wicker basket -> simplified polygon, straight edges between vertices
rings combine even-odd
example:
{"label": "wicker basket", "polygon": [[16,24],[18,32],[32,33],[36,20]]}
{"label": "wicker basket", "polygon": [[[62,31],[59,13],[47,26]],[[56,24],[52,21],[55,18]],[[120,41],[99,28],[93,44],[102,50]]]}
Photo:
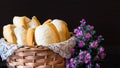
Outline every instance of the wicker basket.
{"label": "wicker basket", "polygon": [[14,52],[11,56],[8,57],[7,62],[8,68],[65,68],[65,63],[63,58],[57,54],[53,52],[53,51],[46,47],[41,46],[27,47],[29,46],[24,46],[20,48],[15,51]]}

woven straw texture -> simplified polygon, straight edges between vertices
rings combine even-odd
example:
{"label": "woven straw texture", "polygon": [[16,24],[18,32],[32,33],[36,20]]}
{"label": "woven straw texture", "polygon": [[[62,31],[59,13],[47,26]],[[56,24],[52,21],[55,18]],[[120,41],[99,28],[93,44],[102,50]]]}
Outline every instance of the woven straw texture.
{"label": "woven straw texture", "polygon": [[20,48],[15,51],[14,52],[12,55],[7,58],[7,62],[8,68],[65,68],[65,63],[63,58],[57,54],[53,52],[53,51],[46,47],[41,46],[27,47],[29,46],[24,46]]}

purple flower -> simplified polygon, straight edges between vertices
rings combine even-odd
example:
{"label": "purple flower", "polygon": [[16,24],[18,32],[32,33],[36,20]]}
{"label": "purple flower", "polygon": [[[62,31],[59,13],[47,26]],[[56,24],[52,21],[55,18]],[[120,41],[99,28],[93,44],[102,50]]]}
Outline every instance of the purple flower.
{"label": "purple flower", "polygon": [[84,58],[84,52],[80,52],[79,55],[79,60],[83,62]]}
{"label": "purple flower", "polygon": [[89,52],[87,51],[83,51],[79,53],[79,59],[80,61],[85,63],[86,65],[89,61],[90,63],[91,56]]}
{"label": "purple flower", "polygon": [[66,68],[70,68],[70,64],[68,64],[67,63]]}
{"label": "purple flower", "polygon": [[83,19],[80,21],[82,25],[85,25],[86,22],[85,19]]}
{"label": "purple flower", "polygon": [[90,48],[94,48],[98,46],[98,41],[97,40],[90,43]]}
{"label": "purple flower", "polygon": [[73,63],[74,61],[74,59],[72,57],[70,60],[70,63]]}
{"label": "purple flower", "polygon": [[91,38],[92,35],[90,33],[86,33],[85,36],[86,40],[87,39]]}
{"label": "purple flower", "polygon": [[87,68],[91,68],[89,64],[87,67]]}
{"label": "purple flower", "polygon": [[[66,68],[75,68],[76,60],[73,59],[75,58],[71,58],[65,62],[68,62],[66,65]],[[69,62],[69,61],[70,61],[71,62]]]}
{"label": "purple flower", "polygon": [[79,36],[83,34],[84,33],[80,30],[77,34],[76,32],[76,36]]}
{"label": "purple flower", "polygon": [[97,62],[96,64],[96,68],[100,68],[100,66]]}
{"label": "purple flower", "polygon": [[87,67],[87,68],[91,68],[91,63],[89,63]]}
{"label": "purple flower", "polygon": [[99,52],[100,53],[104,52],[104,48],[101,46],[100,45]]}
{"label": "purple flower", "polygon": [[74,33],[78,33],[80,31],[77,29],[78,28],[74,29]]}
{"label": "purple flower", "polygon": [[77,60],[74,60],[73,64],[74,62],[74,64],[78,63]]}
{"label": "purple flower", "polygon": [[76,68],[74,64],[71,64],[71,68]]}
{"label": "purple flower", "polygon": [[84,45],[84,41],[80,40],[78,45],[81,49]]}
{"label": "purple flower", "polygon": [[78,27],[79,31],[81,28],[79,25]]}
{"label": "purple flower", "polygon": [[91,57],[90,53],[87,53],[84,61],[87,65],[88,62],[90,62]]}
{"label": "purple flower", "polygon": [[86,26],[91,30],[95,29],[94,28],[94,27],[90,25]]}

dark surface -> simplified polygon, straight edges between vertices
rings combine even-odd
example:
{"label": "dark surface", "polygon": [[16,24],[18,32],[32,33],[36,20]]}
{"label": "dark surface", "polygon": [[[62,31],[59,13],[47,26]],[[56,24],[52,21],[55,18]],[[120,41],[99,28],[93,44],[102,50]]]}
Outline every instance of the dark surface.
{"label": "dark surface", "polygon": [[[3,25],[10,23],[12,23],[12,20],[13,16],[21,16],[25,15],[29,17],[33,16],[33,15],[37,16],[40,21],[43,22],[49,18],[53,19],[56,18],[60,19],[65,20],[68,24],[70,31],[73,31],[73,27],[74,29],[78,24],[79,26],[79,21],[83,18],[85,18],[87,20],[88,24],[95,26],[95,30],[96,30],[98,34],[102,34],[105,39],[104,43],[103,41],[103,46],[104,46],[106,50],[107,56],[104,62],[103,63],[102,68],[120,68],[120,32],[120,20],[119,22],[120,15],[120,11],[119,2],[115,1],[114,2],[109,0],[97,0],[93,1],[89,0],[59,0],[61,1],[53,0],[33,0],[3,0],[1,1],[0,2],[0,37],[2,37],[2,29]],[[0,68],[4,68],[5,64],[6,63],[0,62]]]}

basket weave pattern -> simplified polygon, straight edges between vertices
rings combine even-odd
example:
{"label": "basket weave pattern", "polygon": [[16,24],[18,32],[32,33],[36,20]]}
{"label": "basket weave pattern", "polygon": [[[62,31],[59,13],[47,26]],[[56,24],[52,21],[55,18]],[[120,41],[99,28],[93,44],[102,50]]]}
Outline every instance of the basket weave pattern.
{"label": "basket weave pattern", "polygon": [[31,47],[24,46],[20,48],[15,51],[12,55],[8,57],[7,62],[8,68],[65,68],[65,63],[63,58],[57,54],[53,52],[53,51],[46,47],[41,46],[37,46]]}

